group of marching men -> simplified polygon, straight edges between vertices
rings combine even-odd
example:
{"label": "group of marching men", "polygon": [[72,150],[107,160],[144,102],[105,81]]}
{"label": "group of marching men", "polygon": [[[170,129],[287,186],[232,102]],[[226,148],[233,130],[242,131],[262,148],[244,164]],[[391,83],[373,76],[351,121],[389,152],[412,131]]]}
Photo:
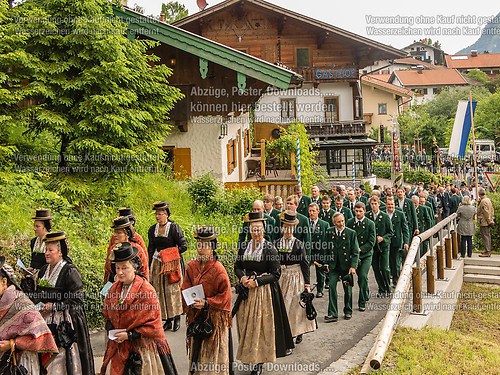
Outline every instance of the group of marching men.
{"label": "group of marching men", "polygon": [[[439,215],[435,197],[422,187],[406,191],[404,186],[392,188],[387,188],[383,191],[376,185],[370,195],[361,187],[355,189],[342,186],[333,187],[331,195],[321,195],[318,186],[312,186],[311,197],[304,195],[300,186],[295,186],[295,195],[288,196],[284,207],[280,197],[266,195],[263,201],[258,200],[253,203],[253,213],[261,212],[264,219],[265,238],[274,243],[279,254],[284,228],[290,226],[290,218],[293,218],[293,239],[302,243],[308,264],[315,266],[316,276],[316,298],[322,298],[325,289],[329,289],[328,313],[324,318],[325,323],[338,321],[339,315],[337,305],[337,283],[341,280],[344,291],[344,319],[349,320],[352,316],[352,289],[356,275],[359,288],[358,311],[365,311],[370,295],[368,281],[368,272],[372,266],[377,284],[377,297],[388,297],[398,281],[402,263],[406,256],[412,237],[434,226]],[[248,235],[245,229],[249,220],[247,215],[239,240],[240,245]],[[309,276],[305,271],[304,277],[307,281],[304,286],[305,290],[310,291]],[[420,248],[421,255],[427,251],[428,243],[424,243]],[[296,259],[295,263],[300,264],[303,259]]]}

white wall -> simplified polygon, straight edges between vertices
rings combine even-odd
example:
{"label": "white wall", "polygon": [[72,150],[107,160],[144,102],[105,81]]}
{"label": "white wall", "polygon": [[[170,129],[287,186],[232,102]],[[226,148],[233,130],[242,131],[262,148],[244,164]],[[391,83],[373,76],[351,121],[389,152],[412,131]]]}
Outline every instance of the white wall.
{"label": "white wall", "polygon": [[255,122],[260,122],[281,123],[280,99],[292,98],[296,99],[296,111],[297,119],[303,123],[320,122],[324,122],[324,99],[330,96],[339,96],[339,121],[350,121],[354,120],[353,107],[353,94],[352,89],[347,82],[341,82],[339,83],[321,83],[315,89],[312,84],[305,84],[300,88],[273,92],[264,94],[256,104],[255,117]]}
{"label": "white wall", "polygon": [[[235,181],[239,181],[239,170],[238,166],[229,176],[227,173],[227,158],[226,145],[229,140],[236,137],[238,129],[241,129],[241,135],[249,126],[249,121],[248,112],[235,118],[230,118],[228,125],[228,134],[223,138],[219,140],[221,125],[223,121],[222,116],[200,116],[194,117],[188,122],[188,132],[180,132],[176,126],[165,140],[164,145],[179,148],[191,148],[191,167],[192,175],[194,176],[208,172],[212,172],[214,176],[222,182]],[[242,138],[240,144],[241,156],[244,156],[243,151],[244,143]],[[244,177],[246,174],[246,170],[244,170]],[[242,160],[244,167],[245,165],[244,160]]]}

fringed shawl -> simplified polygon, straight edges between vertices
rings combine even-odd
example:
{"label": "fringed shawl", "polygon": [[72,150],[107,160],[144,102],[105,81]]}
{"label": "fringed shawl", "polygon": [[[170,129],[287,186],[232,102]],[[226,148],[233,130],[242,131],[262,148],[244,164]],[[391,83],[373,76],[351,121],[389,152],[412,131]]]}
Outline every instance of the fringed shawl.
{"label": "fringed shawl", "polygon": [[[208,313],[214,327],[214,334],[209,338],[215,342],[219,342],[219,336],[225,327],[231,327],[232,323],[231,311],[232,293],[229,278],[225,269],[221,263],[215,260],[211,260],[204,265],[203,269],[201,269],[201,262],[195,259],[189,262],[186,268],[185,277],[182,286],[183,290],[202,283],[207,302],[209,306]],[[185,304],[183,300],[184,309],[186,316],[186,321],[188,325],[192,323],[201,311]],[[188,338],[188,349],[190,346],[190,338]]]}
{"label": "fringed shawl", "polygon": [[142,277],[136,276],[130,289],[122,304],[119,304],[120,295],[122,291],[123,283],[118,281],[114,283],[104,301],[103,309],[103,313],[105,320],[110,321],[115,329],[126,329],[127,332],[134,330],[141,334],[141,338],[137,340],[131,341],[127,340],[120,344],[115,341],[108,340],[102,368],[102,374],[113,357],[113,363],[112,374],[122,374],[124,371],[124,365],[131,351],[136,351],[140,348],[157,352],[160,354],[169,354],[170,350],[163,329],[161,319],[160,307],[156,292],[152,286],[145,280]]}
{"label": "fringed shawl", "polygon": [[42,353],[42,365],[46,365],[47,363],[54,354],[58,353],[58,349],[50,331],[45,321],[34,305],[23,292],[16,290],[14,286],[9,286],[3,295],[0,300],[0,341],[3,340],[15,339],[16,350]]}
{"label": "fringed shawl", "polygon": [[[141,261],[141,267],[139,271],[148,281],[149,279],[148,256],[144,241],[140,235],[136,232],[134,232],[134,238],[138,242],[132,242],[131,245],[139,250],[138,255]],[[113,240],[113,237],[111,237],[110,242],[107,249],[107,254],[105,264],[105,270],[104,283],[107,283],[112,273],[111,261],[109,260],[109,256],[112,250],[116,244]]]}

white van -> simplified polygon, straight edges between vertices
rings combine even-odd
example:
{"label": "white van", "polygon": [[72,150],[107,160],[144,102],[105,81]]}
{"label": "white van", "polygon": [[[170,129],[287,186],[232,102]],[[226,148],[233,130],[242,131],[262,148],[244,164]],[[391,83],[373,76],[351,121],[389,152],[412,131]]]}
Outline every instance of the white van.
{"label": "white van", "polygon": [[[480,140],[475,140],[477,160],[480,162],[482,161],[487,162],[495,161],[496,159],[495,142],[492,140],[478,139]],[[471,153],[472,151],[472,141],[471,143]]]}

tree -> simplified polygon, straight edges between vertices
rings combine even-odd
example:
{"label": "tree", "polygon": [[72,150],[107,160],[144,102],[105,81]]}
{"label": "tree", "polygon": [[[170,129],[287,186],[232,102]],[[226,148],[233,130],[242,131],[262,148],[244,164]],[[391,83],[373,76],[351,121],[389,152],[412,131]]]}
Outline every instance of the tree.
{"label": "tree", "polygon": [[165,22],[169,23],[169,24],[173,23],[178,20],[184,18],[188,16],[188,11],[186,7],[182,4],[177,1],[171,1],[166,4],[162,3],[162,12],[165,16]]}
{"label": "tree", "polygon": [[[167,85],[171,70],[164,65],[155,65],[159,58],[146,52],[157,44],[151,41],[134,39],[130,41],[126,36],[126,25],[114,17],[111,4],[105,0],[28,0],[13,9],[13,19],[22,20],[16,27],[25,29],[22,42],[25,59],[19,69],[6,74],[23,83],[21,88],[8,90],[13,102],[23,99],[30,101],[20,110],[11,106],[8,115],[13,116],[20,112],[30,134],[51,133],[57,141],[60,171],[72,171],[116,173],[123,176],[133,168],[148,165],[147,161],[158,160],[162,141],[169,131],[168,114],[174,104],[182,95],[179,90]],[[38,29],[30,24],[33,14],[38,14]]]}
{"label": "tree", "polygon": [[475,122],[476,138],[483,138],[495,140],[496,144],[500,138],[500,92],[496,92],[484,100],[478,102],[474,118]]}

